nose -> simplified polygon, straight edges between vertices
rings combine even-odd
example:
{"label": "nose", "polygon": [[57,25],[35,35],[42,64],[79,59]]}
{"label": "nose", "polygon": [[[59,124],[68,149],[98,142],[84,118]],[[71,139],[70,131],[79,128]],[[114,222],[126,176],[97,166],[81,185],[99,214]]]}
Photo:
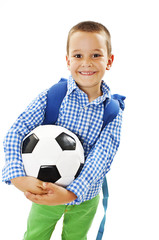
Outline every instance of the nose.
{"label": "nose", "polygon": [[91,59],[90,59],[84,58],[86,59],[83,59],[82,63],[82,67],[92,67],[92,64]]}

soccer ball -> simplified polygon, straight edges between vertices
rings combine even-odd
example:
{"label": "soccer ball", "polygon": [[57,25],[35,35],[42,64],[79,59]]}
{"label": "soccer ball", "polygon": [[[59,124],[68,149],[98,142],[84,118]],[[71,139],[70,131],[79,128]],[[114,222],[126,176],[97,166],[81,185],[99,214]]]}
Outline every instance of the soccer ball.
{"label": "soccer ball", "polygon": [[52,125],[41,125],[36,128],[27,135],[24,139],[22,145],[22,158],[24,166],[26,173],[26,175],[35,177],[43,181],[48,182],[56,183],[58,185],[65,187],[71,183],[79,174],[84,164],[84,151],[81,143],[76,135],[67,129],[60,126]]}

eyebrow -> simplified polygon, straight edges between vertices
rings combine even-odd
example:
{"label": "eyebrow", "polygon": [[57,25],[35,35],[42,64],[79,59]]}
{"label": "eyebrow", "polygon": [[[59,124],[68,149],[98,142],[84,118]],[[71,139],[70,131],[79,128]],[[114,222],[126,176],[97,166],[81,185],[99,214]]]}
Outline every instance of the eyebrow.
{"label": "eyebrow", "polygon": [[78,49],[73,51],[71,52],[74,53],[81,51],[81,49]]}
{"label": "eyebrow", "polygon": [[[72,53],[80,52],[82,49],[75,49],[77,50],[73,50]],[[90,51],[95,51],[102,52],[102,49],[94,49]]]}
{"label": "eyebrow", "polygon": [[92,50],[95,51],[102,52],[102,49],[96,49]]}

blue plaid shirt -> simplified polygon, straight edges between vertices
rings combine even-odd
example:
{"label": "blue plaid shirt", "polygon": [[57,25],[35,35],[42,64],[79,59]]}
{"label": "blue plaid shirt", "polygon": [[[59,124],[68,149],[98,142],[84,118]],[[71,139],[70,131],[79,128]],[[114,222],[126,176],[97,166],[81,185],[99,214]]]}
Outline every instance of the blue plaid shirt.
{"label": "blue plaid shirt", "polygon": [[[114,157],[118,149],[120,141],[120,136],[122,120],[122,112],[121,108],[115,119],[111,122],[101,131],[103,123],[104,104],[103,103],[106,99],[111,97],[109,88],[103,80],[101,86],[103,95],[91,102],[90,103],[87,96],[83,91],[79,89],[74,80],[70,76],[68,83],[68,91],[61,105],[58,118],[56,124],[64,127],[75,133],[82,143],[86,159],[85,164],[80,174],[67,188],[68,190],[73,192],[77,197],[77,199],[67,205],[79,204],[96,196],[101,190],[104,177],[109,170]],[[9,131],[6,136],[4,143],[5,158],[6,162],[2,172],[2,180],[10,185],[11,179],[22,176],[26,176],[21,155],[21,144],[24,137],[32,130],[43,122],[44,118],[47,99],[47,90],[45,90],[36,98],[18,118]]]}

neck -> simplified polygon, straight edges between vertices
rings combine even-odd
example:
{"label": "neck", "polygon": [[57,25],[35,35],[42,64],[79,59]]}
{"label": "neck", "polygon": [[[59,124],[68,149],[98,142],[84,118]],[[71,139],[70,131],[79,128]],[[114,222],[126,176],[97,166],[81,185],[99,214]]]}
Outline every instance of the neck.
{"label": "neck", "polygon": [[100,96],[102,96],[103,93],[102,92],[100,87],[97,88],[97,86],[89,88],[86,88],[80,89],[87,94],[89,101],[90,102],[91,102]]}

